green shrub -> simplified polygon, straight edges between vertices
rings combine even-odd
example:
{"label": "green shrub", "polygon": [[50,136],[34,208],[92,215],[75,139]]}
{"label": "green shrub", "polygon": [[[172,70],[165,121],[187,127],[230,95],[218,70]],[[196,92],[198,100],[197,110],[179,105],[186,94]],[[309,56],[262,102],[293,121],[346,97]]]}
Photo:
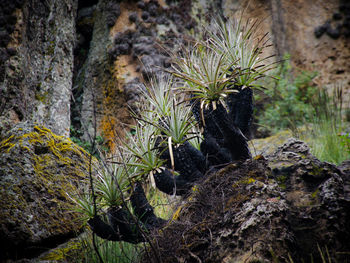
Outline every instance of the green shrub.
{"label": "green shrub", "polygon": [[[311,120],[310,112],[312,112],[312,107],[311,102],[317,88],[311,85],[311,81],[317,74],[314,72],[301,71],[293,80],[291,76],[289,58],[287,55],[284,62],[276,71],[273,75],[274,81],[268,80],[269,82],[264,85],[266,88],[264,98],[263,113],[258,116],[259,129],[265,133],[275,133],[281,130],[288,129],[293,129]],[[257,98],[257,102],[259,103],[259,98]]]}

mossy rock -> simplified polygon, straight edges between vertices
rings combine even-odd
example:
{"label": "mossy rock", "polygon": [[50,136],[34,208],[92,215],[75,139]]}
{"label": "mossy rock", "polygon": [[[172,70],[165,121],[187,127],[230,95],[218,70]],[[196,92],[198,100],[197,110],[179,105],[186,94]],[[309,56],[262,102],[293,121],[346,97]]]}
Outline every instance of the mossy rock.
{"label": "mossy rock", "polygon": [[70,236],[81,228],[81,222],[78,214],[74,212],[73,204],[67,194],[74,195],[80,187],[86,186],[89,168],[89,154],[75,144],[68,138],[56,135],[43,126],[36,126],[23,123],[14,128],[6,134],[6,138],[0,142],[0,239],[1,247],[5,249],[6,253],[1,253],[4,258],[11,257],[15,254],[19,257],[38,254],[44,250],[55,245]]}
{"label": "mossy rock", "polygon": [[71,263],[80,262],[84,255],[83,253],[84,249],[83,238],[86,234],[87,233],[83,233],[83,234],[76,238],[74,238],[63,244],[51,250],[44,253],[34,260],[34,262],[45,262],[66,263]]}

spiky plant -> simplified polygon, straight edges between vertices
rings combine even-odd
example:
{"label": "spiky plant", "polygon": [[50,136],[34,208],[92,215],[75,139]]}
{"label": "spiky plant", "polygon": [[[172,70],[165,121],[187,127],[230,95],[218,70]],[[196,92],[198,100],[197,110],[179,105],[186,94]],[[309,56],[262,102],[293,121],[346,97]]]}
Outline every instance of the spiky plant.
{"label": "spiky plant", "polygon": [[116,207],[122,204],[123,196],[127,193],[130,188],[130,181],[127,173],[124,167],[125,166],[113,164],[111,165],[112,171],[103,170],[99,172],[97,177],[96,184],[96,192],[99,198],[100,204],[110,207]]}
{"label": "spiky plant", "polygon": [[208,43],[219,54],[225,54],[225,64],[230,65],[235,62],[231,70],[236,73],[236,77],[234,79],[234,85],[242,87],[260,87],[256,81],[261,78],[266,76],[265,73],[271,69],[273,64],[267,60],[273,56],[261,57],[264,50],[271,45],[268,44],[269,41],[267,33],[259,38],[257,34],[259,28],[259,24],[258,20],[246,20],[245,24],[242,17],[236,20],[231,19],[225,22],[221,19],[215,21],[211,28],[206,29],[209,36]]}
{"label": "spiky plant", "polygon": [[173,84],[173,77],[162,75],[157,78],[151,79],[150,84],[146,89],[146,91],[142,90],[145,100],[143,106],[140,108],[144,108],[146,112],[153,112],[160,116],[167,116],[169,113],[172,106],[172,95],[171,91]]}
{"label": "spiky plant", "polygon": [[174,58],[175,63],[174,70],[170,72],[175,76],[185,81],[185,85],[182,89],[182,91],[192,94],[192,99],[196,99],[200,100],[201,108],[212,103],[214,109],[216,106],[217,102],[224,104],[224,99],[228,93],[237,92],[234,90],[228,88],[234,80],[235,76],[235,72],[229,71],[235,66],[236,60],[228,64],[227,61],[226,54],[222,53],[218,53],[215,49],[202,42],[198,42],[183,58]]}
{"label": "spiky plant", "polygon": [[200,150],[200,145],[203,140],[203,139],[199,131],[195,128],[191,131],[193,135],[190,140],[189,138],[189,143],[195,148],[198,150]]}
{"label": "spiky plant", "polygon": [[93,204],[93,198],[91,194],[89,193],[82,193],[75,196],[72,196],[67,193],[68,197],[75,203],[75,211],[85,216],[82,217],[82,221],[86,221],[94,216],[96,211],[95,212],[95,208]]}
{"label": "spiky plant", "polygon": [[148,125],[153,126],[154,132],[153,130],[154,136],[162,135],[163,139],[169,140],[173,143],[180,144],[189,139],[190,132],[194,129],[190,107],[186,107],[184,103],[178,103],[176,95],[171,91],[175,90],[173,79],[168,76],[163,76],[156,81],[153,81],[146,95],[145,108],[141,116],[141,123],[144,125]]}
{"label": "spiky plant", "polygon": [[173,106],[170,111],[169,115],[163,120],[163,124],[158,126],[158,128],[161,132],[163,134],[167,136],[168,140],[175,144],[181,144],[190,139],[190,134],[194,127],[194,122],[192,119],[191,110],[189,107],[185,107],[184,104],[176,104],[176,100],[173,100]]}
{"label": "spiky plant", "polygon": [[160,158],[157,150],[156,143],[156,128],[151,125],[145,125],[139,121],[135,127],[135,136],[130,137],[128,141],[124,143],[126,149],[132,157],[128,160],[127,165],[131,169],[135,169],[135,176],[140,178],[145,176],[150,175],[150,179],[153,185],[153,173],[162,166],[163,162]]}
{"label": "spiky plant", "polygon": [[258,22],[250,23],[249,19],[243,26],[243,18],[237,20],[230,20],[226,22],[222,20],[218,20],[208,28],[204,28],[208,37],[206,40],[199,40],[187,53],[178,59],[179,54],[173,54],[174,60],[174,65],[173,70],[169,72],[184,81],[183,91],[191,93],[191,100],[199,99],[201,114],[203,114],[203,109],[210,105],[215,109],[217,102],[225,106],[225,99],[228,94],[237,92],[241,89],[248,87],[262,88],[257,81],[258,79],[266,76],[265,73],[272,68],[272,63],[267,61],[270,57],[261,58],[262,52],[268,45],[267,34],[258,39],[256,32],[259,26]]}

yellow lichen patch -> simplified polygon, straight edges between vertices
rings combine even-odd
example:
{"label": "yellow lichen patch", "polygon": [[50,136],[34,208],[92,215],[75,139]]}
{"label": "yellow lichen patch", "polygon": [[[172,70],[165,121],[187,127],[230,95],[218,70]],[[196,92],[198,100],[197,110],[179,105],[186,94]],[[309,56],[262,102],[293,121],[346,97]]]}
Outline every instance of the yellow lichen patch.
{"label": "yellow lichen patch", "polygon": [[124,137],[124,131],[127,125],[131,124],[132,120],[126,102],[123,92],[120,87],[122,86],[122,81],[116,77],[118,75],[114,69],[109,69],[111,70],[112,78],[108,78],[103,82],[102,87],[103,94],[102,101],[103,114],[99,122],[98,129],[101,134],[107,142],[108,145],[113,154],[117,143],[120,143],[120,139]]}
{"label": "yellow lichen patch", "polygon": [[106,81],[106,82],[103,86],[103,101],[102,99],[103,114],[99,122],[98,130],[107,142],[108,146],[111,151],[114,151],[116,144],[119,140],[119,137],[123,137],[124,131],[124,123],[131,119],[126,106],[126,102],[124,96],[119,88],[118,81],[114,78],[111,79]]}
{"label": "yellow lichen patch", "polygon": [[247,178],[244,178],[234,183],[233,186],[234,188],[238,187],[243,184],[250,184],[255,182],[257,181],[253,178],[245,177]]}
{"label": "yellow lichen patch", "polygon": [[[7,173],[0,181],[0,224],[5,225],[9,222],[18,224],[20,229],[30,238],[33,233],[46,235],[47,232],[59,235],[78,230],[81,226],[77,219],[78,215],[73,210],[72,204],[67,197],[67,193],[74,194],[80,186],[86,185],[90,157],[88,153],[67,138],[55,134],[45,127],[37,126],[29,128],[15,130],[12,135],[0,143],[0,153],[2,157],[0,161],[0,167]],[[32,225],[32,221],[37,222]]]}
{"label": "yellow lichen patch", "polygon": [[172,220],[177,220],[179,218],[182,208],[182,206],[179,206],[173,215]]}
{"label": "yellow lichen patch", "polygon": [[195,185],[192,187],[192,191],[193,193],[198,192],[198,187],[199,186]]}
{"label": "yellow lichen patch", "polygon": [[117,127],[116,126],[116,118],[115,118],[111,116],[105,116],[107,115],[103,116],[101,121],[100,124],[100,130],[102,130],[103,136],[105,139],[108,147],[113,153],[115,150],[116,145],[115,142],[115,138],[116,136],[115,131]]}
{"label": "yellow lichen patch", "polygon": [[266,159],[262,156],[264,155],[258,154],[260,155],[256,155],[254,158],[254,160],[262,160]]}
{"label": "yellow lichen patch", "polygon": [[8,152],[12,149],[11,148],[15,146],[14,142],[13,144],[12,141],[13,137],[14,139],[14,135],[11,135],[9,138],[5,139],[4,140],[0,142],[0,151],[3,151],[1,150],[6,149],[7,153]]}
{"label": "yellow lichen patch", "polygon": [[67,156],[62,155],[65,153],[70,152],[77,155],[82,158],[88,158],[88,153],[84,150],[73,143],[70,139],[63,136],[59,136],[51,132],[51,130],[41,126],[35,126],[33,132],[25,134],[19,139],[18,143],[22,145],[24,139],[28,138],[29,143],[35,146],[39,146],[46,147],[48,152],[49,152],[56,156],[61,163],[67,165],[72,164],[73,160]]}

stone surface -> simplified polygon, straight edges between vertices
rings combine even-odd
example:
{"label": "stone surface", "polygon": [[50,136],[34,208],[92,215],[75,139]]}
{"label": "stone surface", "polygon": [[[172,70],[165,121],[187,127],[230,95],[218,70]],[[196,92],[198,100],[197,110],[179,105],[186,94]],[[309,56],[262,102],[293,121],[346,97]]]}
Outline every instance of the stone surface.
{"label": "stone surface", "polygon": [[76,0],[60,1],[42,1],[32,0],[25,2],[23,6],[15,11],[16,22],[15,29],[11,36],[11,41],[6,45],[15,52],[10,52],[11,56],[6,62],[4,76],[0,81],[0,93],[2,98],[0,102],[0,109],[1,115],[16,115],[15,120],[24,121],[29,120],[37,122],[50,128],[58,135],[69,135],[70,119],[70,99],[72,83],[73,59],[73,49],[75,42],[75,20],[77,4]]}
{"label": "stone surface", "polygon": [[74,212],[74,208],[67,194],[73,195],[78,192],[78,189],[86,186],[87,174],[89,163],[89,155],[69,139],[56,135],[43,126],[34,126],[23,122],[8,132],[6,138],[0,142],[0,243],[1,250],[0,259],[8,257],[19,258],[24,256],[30,257],[58,244],[74,234],[81,226],[80,215]]}
{"label": "stone surface", "polygon": [[277,134],[264,138],[258,139],[254,139],[250,141],[249,142],[249,147],[251,152],[253,156],[261,155],[266,156],[275,152],[280,145],[289,138],[292,137],[292,132],[288,130],[283,131],[277,133]]}
{"label": "stone surface", "polygon": [[[161,72],[161,68],[170,68],[169,54],[163,49],[175,49],[179,47],[175,44],[182,43],[185,34],[185,28],[191,28],[193,21],[190,15],[191,6],[182,1],[167,5],[162,1],[151,1],[145,2],[123,1],[119,3],[120,12],[119,16],[114,17],[114,25],[111,19],[108,0],[100,0],[96,6],[91,40],[88,54],[84,65],[79,69],[75,79],[74,89],[82,88],[81,107],[76,113],[77,125],[84,129],[83,139],[88,141],[90,136],[94,133],[94,126],[96,126],[98,134],[104,137],[111,150],[115,150],[115,143],[129,130],[128,126],[132,121],[128,109],[135,109],[135,105],[141,100],[139,88],[143,86],[142,82],[153,78]],[[107,17],[110,21],[107,27],[106,22]],[[131,21],[130,16],[135,16]]]}
{"label": "stone surface", "polygon": [[[86,130],[84,139],[88,140],[88,133],[92,134],[94,118],[96,118],[98,132],[112,145],[116,137],[115,131],[121,132],[126,126],[122,123],[129,123],[128,109],[125,104],[133,108],[140,98],[136,87],[138,81],[146,80],[159,72],[159,68],[169,66],[166,53],[161,49],[160,44],[166,49],[175,50],[178,43],[182,43],[183,39],[189,39],[187,30],[198,31],[200,24],[207,23],[213,16],[208,17],[208,13],[224,14],[229,17],[236,15],[243,9],[245,18],[256,18],[262,21],[259,31],[262,35],[269,31],[272,47],[266,50],[265,56],[276,54],[276,59],[282,58],[285,53],[289,53],[295,74],[300,70],[318,71],[318,77],[313,80],[320,86],[325,86],[331,89],[335,85],[343,86],[344,92],[343,97],[345,101],[349,98],[349,75],[350,66],[348,62],[350,56],[347,38],[344,34],[335,40],[326,34],[318,38],[314,34],[315,28],[329,20],[339,10],[339,0],[330,1],[318,0],[316,4],[313,0],[294,1],[258,0],[251,1],[243,0],[235,1],[231,0],[213,1],[198,0],[188,1],[122,1],[118,2],[120,12],[118,16],[111,16],[109,12],[110,6],[108,0],[100,0],[96,6],[94,18],[89,20],[89,26],[93,25],[92,39],[87,60],[75,81],[75,88],[83,88],[82,106],[75,118],[81,122],[81,127]],[[95,100],[97,115],[92,114],[93,100]]]}

